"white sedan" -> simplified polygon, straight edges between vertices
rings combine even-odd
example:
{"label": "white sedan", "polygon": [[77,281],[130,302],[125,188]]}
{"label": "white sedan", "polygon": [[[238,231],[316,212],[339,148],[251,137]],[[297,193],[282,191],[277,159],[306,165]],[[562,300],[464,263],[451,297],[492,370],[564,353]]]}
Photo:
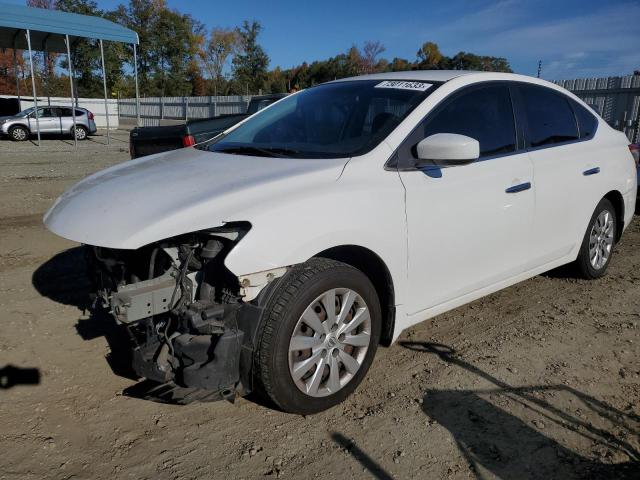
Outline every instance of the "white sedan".
{"label": "white sedan", "polygon": [[105,307],[132,332],[133,366],[142,378],[205,389],[226,400],[256,389],[283,410],[307,414],[324,410],[344,400],[359,385],[369,368],[379,343],[388,345],[412,325],[564,264],[573,263],[578,274],[591,280],[602,276],[611,262],[614,247],[632,218],[636,197],[636,166],[624,135],[610,127],[574,95],[553,84],[521,75],[456,71],[411,71],[362,76],[323,84],[284,98],[215,138],[206,150],[188,148],[128,161],[82,180],[59,198],[44,218],[45,224],[53,233],[85,244],[98,307]]}

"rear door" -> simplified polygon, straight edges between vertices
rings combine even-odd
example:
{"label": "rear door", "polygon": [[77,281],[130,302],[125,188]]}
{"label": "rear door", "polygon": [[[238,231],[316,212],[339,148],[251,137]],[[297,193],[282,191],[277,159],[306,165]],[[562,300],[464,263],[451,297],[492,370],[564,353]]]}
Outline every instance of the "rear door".
{"label": "rear door", "polygon": [[[529,247],[529,238],[534,211],[534,196],[532,188],[532,168],[528,153],[519,147],[510,90],[506,83],[487,84],[467,88],[453,94],[431,113],[426,118],[407,139],[397,152],[400,175],[406,190],[406,211],[408,226],[408,261],[410,297],[414,303],[409,309],[412,314],[442,304],[514,276],[524,271]],[[412,168],[415,157],[415,146],[420,140],[436,133],[455,133],[470,136],[480,142],[481,158],[472,164],[445,168]]]}
{"label": "rear door", "polygon": [[594,188],[600,177],[599,161],[589,139],[593,136],[594,124],[580,132],[572,100],[561,93],[546,87],[521,83],[518,88],[522,118],[526,131],[526,143],[533,163],[536,209],[533,227],[531,251],[531,266],[536,267],[559,259],[569,254],[580,240],[597,201],[594,196],[598,188]]}
{"label": "rear door", "polygon": [[73,113],[72,108],[68,107],[60,107],[60,111],[61,129],[62,133],[71,132],[73,125]]}

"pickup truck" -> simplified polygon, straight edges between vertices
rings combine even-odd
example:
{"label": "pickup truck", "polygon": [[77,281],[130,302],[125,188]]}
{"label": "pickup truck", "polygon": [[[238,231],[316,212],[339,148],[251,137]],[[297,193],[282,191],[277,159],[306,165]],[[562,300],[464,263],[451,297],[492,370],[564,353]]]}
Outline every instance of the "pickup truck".
{"label": "pickup truck", "polygon": [[129,150],[132,159],[161,152],[197,145],[208,140],[260,110],[286,96],[286,94],[271,94],[252,97],[245,113],[220,115],[212,118],[190,120],[183,124],[152,127],[137,127],[131,130],[130,135]]}

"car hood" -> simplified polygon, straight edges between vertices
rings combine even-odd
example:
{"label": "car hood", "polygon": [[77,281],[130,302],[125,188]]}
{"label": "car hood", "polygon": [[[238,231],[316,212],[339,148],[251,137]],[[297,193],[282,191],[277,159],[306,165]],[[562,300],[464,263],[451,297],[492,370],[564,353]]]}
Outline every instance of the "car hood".
{"label": "car hood", "polygon": [[44,218],[45,227],[58,235],[81,243],[112,248],[133,249],[177,235],[215,227],[231,221],[251,221],[252,211],[262,213],[275,199],[290,202],[314,189],[338,179],[348,159],[294,159],[232,155],[186,148],[128,161],[92,175],[72,187],[57,199]]}

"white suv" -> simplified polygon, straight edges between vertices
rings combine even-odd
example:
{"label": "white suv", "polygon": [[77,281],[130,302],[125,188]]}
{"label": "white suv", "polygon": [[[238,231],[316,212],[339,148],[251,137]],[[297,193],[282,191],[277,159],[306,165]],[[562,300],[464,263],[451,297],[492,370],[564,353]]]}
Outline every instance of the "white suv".
{"label": "white suv", "polygon": [[208,151],[187,148],[130,161],[88,177],[61,196],[45,216],[46,227],[57,234],[85,244],[98,305],[104,306],[131,331],[134,367],[141,377],[210,390],[224,399],[256,389],[286,411],[312,414],[345,400],[365,376],[379,343],[390,344],[411,325],[571,261],[580,275],[594,279],[606,273],[616,243],[632,218],[636,197],[636,167],[625,136],[611,128],[574,95],[548,82],[519,75],[454,71],[412,71],[361,76],[320,85],[282,99],[215,138]]}

